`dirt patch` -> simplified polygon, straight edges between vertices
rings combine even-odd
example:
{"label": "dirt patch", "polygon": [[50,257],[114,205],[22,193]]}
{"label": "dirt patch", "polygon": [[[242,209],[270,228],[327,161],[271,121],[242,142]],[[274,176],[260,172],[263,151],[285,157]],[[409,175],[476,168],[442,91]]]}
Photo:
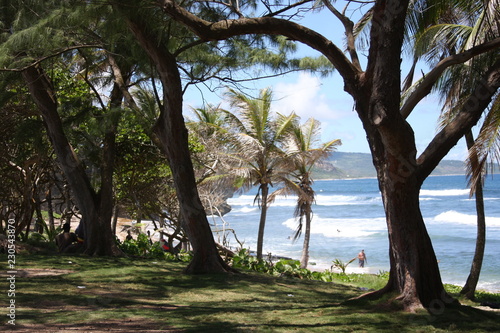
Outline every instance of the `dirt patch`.
{"label": "dirt patch", "polygon": [[494,308],[487,306],[474,306],[474,308],[479,309],[485,311],[489,311],[496,312],[500,313],[500,309],[496,308]]}
{"label": "dirt patch", "polygon": [[8,331],[17,332],[49,332],[53,333],[78,332],[137,332],[148,333],[167,332],[165,333],[174,332],[183,332],[180,330],[176,330],[145,319],[136,318],[138,319],[130,319],[123,321],[117,321],[109,320],[104,323],[72,324],[54,324],[48,325],[38,324],[18,325],[8,328]]}
{"label": "dirt patch", "polygon": [[[73,272],[75,272],[71,270],[55,269],[17,269],[15,274],[16,277],[27,277],[50,276],[54,276],[72,273]],[[5,271],[1,271],[0,276],[4,277],[5,276],[10,276],[14,274],[9,274]]]}

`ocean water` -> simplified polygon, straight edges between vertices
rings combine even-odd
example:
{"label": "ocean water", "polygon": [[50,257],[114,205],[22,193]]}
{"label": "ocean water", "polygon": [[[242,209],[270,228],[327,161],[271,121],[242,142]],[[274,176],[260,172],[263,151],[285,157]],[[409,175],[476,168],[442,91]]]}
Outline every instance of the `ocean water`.
{"label": "ocean water", "polygon": [[[360,250],[364,249],[367,256],[367,267],[359,268],[356,261],[348,266],[348,272],[376,273],[389,270],[388,239],[383,206],[376,179],[347,179],[345,180],[320,180],[313,184],[316,194],[316,203],[313,207],[312,229],[310,247],[310,262],[309,269],[319,270],[330,269],[333,259],[339,259],[346,262],[355,257]],[[434,176],[428,178],[424,184],[420,193],[420,207],[438,260],[443,282],[460,285],[464,284],[468,276],[474,253],[477,230],[474,198],[470,198],[465,176]],[[500,175],[487,177],[484,191],[487,232],[487,239],[484,260],[478,288],[500,293]],[[303,237],[293,243],[292,238],[298,222],[293,217],[296,197],[280,197],[270,206],[267,217],[264,240],[264,253],[300,259]],[[247,193],[236,195],[228,201],[233,210],[221,219],[209,217],[216,229],[225,229],[230,247],[238,246],[232,232],[227,232],[228,228],[234,232],[245,248],[255,250],[260,212],[258,206],[253,204],[256,191],[252,190]]]}

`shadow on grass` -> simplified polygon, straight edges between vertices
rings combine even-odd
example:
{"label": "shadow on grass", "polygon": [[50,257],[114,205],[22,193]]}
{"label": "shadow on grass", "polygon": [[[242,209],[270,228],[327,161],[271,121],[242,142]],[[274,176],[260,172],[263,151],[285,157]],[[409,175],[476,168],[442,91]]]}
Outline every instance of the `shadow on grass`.
{"label": "shadow on grass", "polygon": [[94,258],[82,256],[58,256],[31,256],[18,258],[20,268],[69,269],[73,273],[56,276],[38,276],[18,279],[17,285],[16,303],[19,307],[19,324],[50,328],[65,326],[109,327],[110,323],[127,331],[134,331],[136,326],[140,324],[144,333],[148,330],[196,332],[276,332],[395,331],[445,331],[455,328],[480,331],[496,329],[499,322],[499,315],[465,307],[449,310],[438,315],[430,315],[426,312],[414,314],[403,313],[376,303],[351,304],[347,306],[341,303],[364,292],[357,288],[338,284],[287,278],[280,278],[256,273],[195,275],[181,274],[186,264],[160,261],[152,259],[110,258]]}

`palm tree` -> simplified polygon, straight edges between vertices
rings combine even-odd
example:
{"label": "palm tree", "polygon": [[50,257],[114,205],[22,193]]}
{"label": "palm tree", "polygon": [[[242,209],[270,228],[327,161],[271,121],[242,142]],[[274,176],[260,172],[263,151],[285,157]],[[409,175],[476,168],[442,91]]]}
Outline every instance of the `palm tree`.
{"label": "palm tree", "polygon": [[232,146],[232,157],[236,163],[234,170],[236,176],[242,180],[244,190],[258,185],[258,190],[253,203],[257,202],[261,211],[257,242],[257,259],[262,259],[264,233],[268,204],[269,188],[278,182],[285,178],[284,159],[285,155],[280,146],[281,141],[285,136],[296,115],[292,114],[287,117],[280,117],[278,121],[273,120],[271,112],[272,92],[270,88],[260,90],[259,98],[252,98],[242,93],[230,89],[227,95],[231,106],[238,112],[238,116],[226,111],[228,124],[231,128]]}
{"label": "palm tree", "polygon": [[204,147],[201,149],[196,149],[192,154],[192,158],[196,167],[198,188],[202,202],[206,210],[212,213],[210,215],[217,215],[223,220],[224,211],[227,211],[228,207],[226,200],[232,196],[236,187],[235,182],[235,177],[231,172],[231,165],[233,160],[228,153],[228,138],[226,126],[226,112],[218,105],[208,104],[200,108],[192,108],[192,112],[195,116],[194,120],[187,122],[191,138],[191,142],[199,143]]}
{"label": "palm tree", "polygon": [[[409,26],[411,31],[415,32],[416,37],[412,46],[415,53],[415,62],[420,58],[425,56],[429,62],[436,63],[445,56],[462,52],[475,46],[500,36],[500,28],[498,24],[500,16],[498,0],[458,2],[451,3],[439,2],[425,12],[415,11]],[[467,172],[471,189],[471,196],[475,193],[478,229],[475,254],[468,279],[460,293],[473,300],[482,264],[486,237],[485,232],[485,216],[482,189],[484,176],[487,171],[486,166],[490,156],[500,160],[500,102],[498,94],[490,105],[488,113],[480,130],[478,137],[475,141],[471,130],[465,135],[469,152],[469,156],[467,160]],[[466,63],[448,70],[435,88],[443,100],[442,127],[451,121],[480,82],[479,71],[483,71],[491,66],[498,60],[496,54],[485,54]]]}
{"label": "palm tree", "polygon": [[320,122],[310,117],[306,123],[300,126],[296,120],[284,144],[284,148],[288,155],[289,165],[291,169],[290,176],[284,179],[284,186],[271,194],[270,201],[272,201],[279,195],[285,195],[292,194],[297,196],[297,204],[295,210],[294,215],[298,220],[298,227],[294,236],[294,240],[297,240],[300,236],[304,227],[304,218],[305,220],[305,227],[304,240],[300,265],[301,268],[307,268],[309,257],[309,248],[311,228],[312,212],[312,205],[315,200],[315,193],[312,187],[313,181],[311,174],[313,167],[319,162],[327,158],[342,142],[338,139],[333,140],[319,145]]}

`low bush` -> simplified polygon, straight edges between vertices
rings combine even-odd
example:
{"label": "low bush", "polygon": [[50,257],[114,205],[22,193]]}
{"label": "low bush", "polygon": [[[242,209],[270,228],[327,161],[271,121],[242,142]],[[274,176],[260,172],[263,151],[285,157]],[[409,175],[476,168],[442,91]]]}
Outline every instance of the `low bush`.
{"label": "low bush", "polygon": [[366,289],[377,289],[381,288],[387,283],[388,277],[388,272],[381,272],[377,275],[369,274],[346,274],[345,271],[338,273],[327,270],[320,272],[300,268],[300,263],[298,260],[286,259],[281,259],[274,263],[270,260],[259,260],[246,249],[242,249],[233,257],[232,262],[233,267],[239,269],[243,269],[270,274],[274,276],[281,276],[320,281],[327,282],[335,282],[353,284],[357,286],[362,286]]}
{"label": "low bush", "polygon": [[160,242],[152,242],[148,236],[144,233],[140,233],[137,237],[137,239],[126,240],[121,243],[117,238],[118,247],[126,254],[132,256],[138,256],[148,258],[159,259],[163,259],[173,261],[189,262],[192,258],[191,253],[187,252],[174,253],[168,252],[163,250]]}

